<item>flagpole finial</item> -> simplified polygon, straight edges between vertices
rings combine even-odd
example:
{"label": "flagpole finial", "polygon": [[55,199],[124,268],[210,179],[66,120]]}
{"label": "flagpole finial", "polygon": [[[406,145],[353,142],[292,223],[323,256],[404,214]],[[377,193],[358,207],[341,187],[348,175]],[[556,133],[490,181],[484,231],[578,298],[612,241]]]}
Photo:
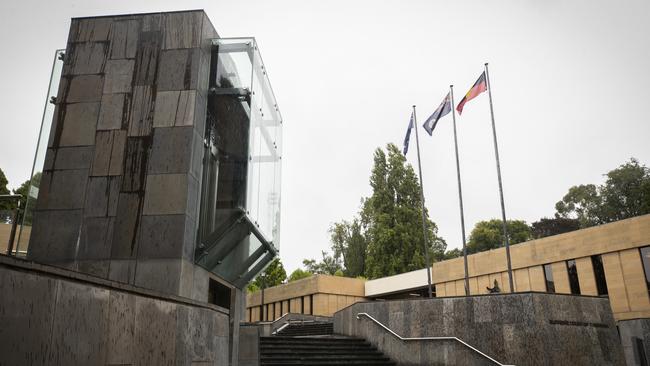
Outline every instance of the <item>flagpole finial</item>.
{"label": "flagpole finial", "polygon": [[487,62],[483,65],[487,66],[489,64]]}
{"label": "flagpole finial", "polygon": [[450,84],[450,88],[453,88],[454,85],[452,84]]}

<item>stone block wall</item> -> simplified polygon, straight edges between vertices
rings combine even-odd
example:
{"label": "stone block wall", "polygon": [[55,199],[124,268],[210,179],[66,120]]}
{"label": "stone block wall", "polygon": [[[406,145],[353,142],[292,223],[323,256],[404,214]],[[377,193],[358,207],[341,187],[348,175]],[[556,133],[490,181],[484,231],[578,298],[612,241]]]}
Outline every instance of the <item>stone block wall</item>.
{"label": "stone block wall", "polygon": [[0,256],[0,329],[0,365],[187,365],[214,365],[223,366],[229,364],[229,315],[215,306],[128,285],[121,285],[84,274]]}
{"label": "stone block wall", "polygon": [[457,342],[451,341],[402,341],[365,317],[357,318],[357,313],[366,312],[402,337],[457,337],[500,362],[519,366],[534,365],[624,365],[623,353],[607,298],[538,293],[517,293],[511,294],[440,298],[417,300],[403,300],[357,303],[337,312],[334,317],[334,333],[365,338],[400,365],[476,365],[493,364]]}
{"label": "stone block wall", "polygon": [[618,324],[621,340],[627,364],[627,366],[642,366],[647,365],[650,360],[650,319],[638,319],[619,321]]}
{"label": "stone block wall", "polygon": [[218,35],[203,11],[180,12],[85,18],[76,18],[72,20],[38,200],[36,204],[28,258],[39,262],[54,264],[100,277],[186,297],[199,296],[207,299],[207,294],[192,294],[196,287],[207,288],[207,274],[193,265],[194,250],[198,218],[204,129],[206,116],[211,40]]}

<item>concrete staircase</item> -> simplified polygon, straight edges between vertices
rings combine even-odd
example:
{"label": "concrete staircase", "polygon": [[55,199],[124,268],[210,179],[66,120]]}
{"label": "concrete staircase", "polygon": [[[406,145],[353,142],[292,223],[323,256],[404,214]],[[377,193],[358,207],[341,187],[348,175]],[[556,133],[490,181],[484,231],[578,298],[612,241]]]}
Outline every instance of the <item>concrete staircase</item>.
{"label": "concrete staircase", "polygon": [[282,336],[260,337],[260,366],[269,366],[300,365],[307,366],[363,365],[368,366],[392,366],[397,365],[363,339],[344,337],[319,335],[315,336],[287,337]]}
{"label": "concrete staircase", "polygon": [[333,322],[313,321],[311,322],[294,322],[283,328],[277,332],[277,336],[305,336],[328,335],[333,335]]}

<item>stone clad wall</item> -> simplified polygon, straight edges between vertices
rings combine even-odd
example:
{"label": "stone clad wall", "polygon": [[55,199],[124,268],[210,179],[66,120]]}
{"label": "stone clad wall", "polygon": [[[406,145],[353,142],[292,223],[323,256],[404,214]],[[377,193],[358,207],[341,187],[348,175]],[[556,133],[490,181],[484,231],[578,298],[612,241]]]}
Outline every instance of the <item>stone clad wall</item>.
{"label": "stone clad wall", "polygon": [[188,365],[228,365],[229,323],[228,314],[214,307],[151,291],[144,291],[129,285],[122,285],[86,275],[0,256],[0,365]]}
{"label": "stone clad wall", "polygon": [[194,268],[193,260],[198,218],[204,131],[210,58],[210,39],[218,37],[204,11],[189,11],[89,18],[76,18],[72,20],[38,200],[36,205],[28,258],[39,262],[49,263],[121,282],[197,299],[207,299],[207,274]]}
{"label": "stone clad wall", "polygon": [[354,304],[336,313],[334,319],[334,332],[364,338],[401,365],[475,365],[492,364],[457,343],[450,341],[423,341],[405,342],[396,338],[366,318],[356,319],[357,313],[366,312],[403,337],[423,337],[442,336],[457,337],[504,364],[524,365],[624,365],[623,354],[613,317],[606,298],[537,293],[518,293],[513,294],[489,295],[410,300],[367,302]]}

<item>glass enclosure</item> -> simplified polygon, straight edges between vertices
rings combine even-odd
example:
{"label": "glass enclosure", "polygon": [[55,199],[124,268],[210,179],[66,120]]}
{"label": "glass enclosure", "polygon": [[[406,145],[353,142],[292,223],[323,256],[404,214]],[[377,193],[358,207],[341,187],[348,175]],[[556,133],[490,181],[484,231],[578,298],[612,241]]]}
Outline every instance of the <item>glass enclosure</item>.
{"label": "glass enclosure", "polygon": [[280,230],[280,207],[281,143],[282,119],[267,74],[254,38],[213,39],[205,137],[200,217],[199,222],[199,238],[195,260],[200,265],[237,285],[243,286],[272,260],[279,250]]}
{"label": "glass enclosure", "polygon": [[45,102],[44,110],[32,169],[27,197],[21,201],[22,206],[22,219],[15,246],[15,254],[21,256],[26,256],[31,232],[33,212],[39,192],[39,188],[47,150],[50,142],[50,133],[56,105],[56,96],[58,92],[64,60],[65,53],[65,49],[60,49],[55,52],[49,86]]}

